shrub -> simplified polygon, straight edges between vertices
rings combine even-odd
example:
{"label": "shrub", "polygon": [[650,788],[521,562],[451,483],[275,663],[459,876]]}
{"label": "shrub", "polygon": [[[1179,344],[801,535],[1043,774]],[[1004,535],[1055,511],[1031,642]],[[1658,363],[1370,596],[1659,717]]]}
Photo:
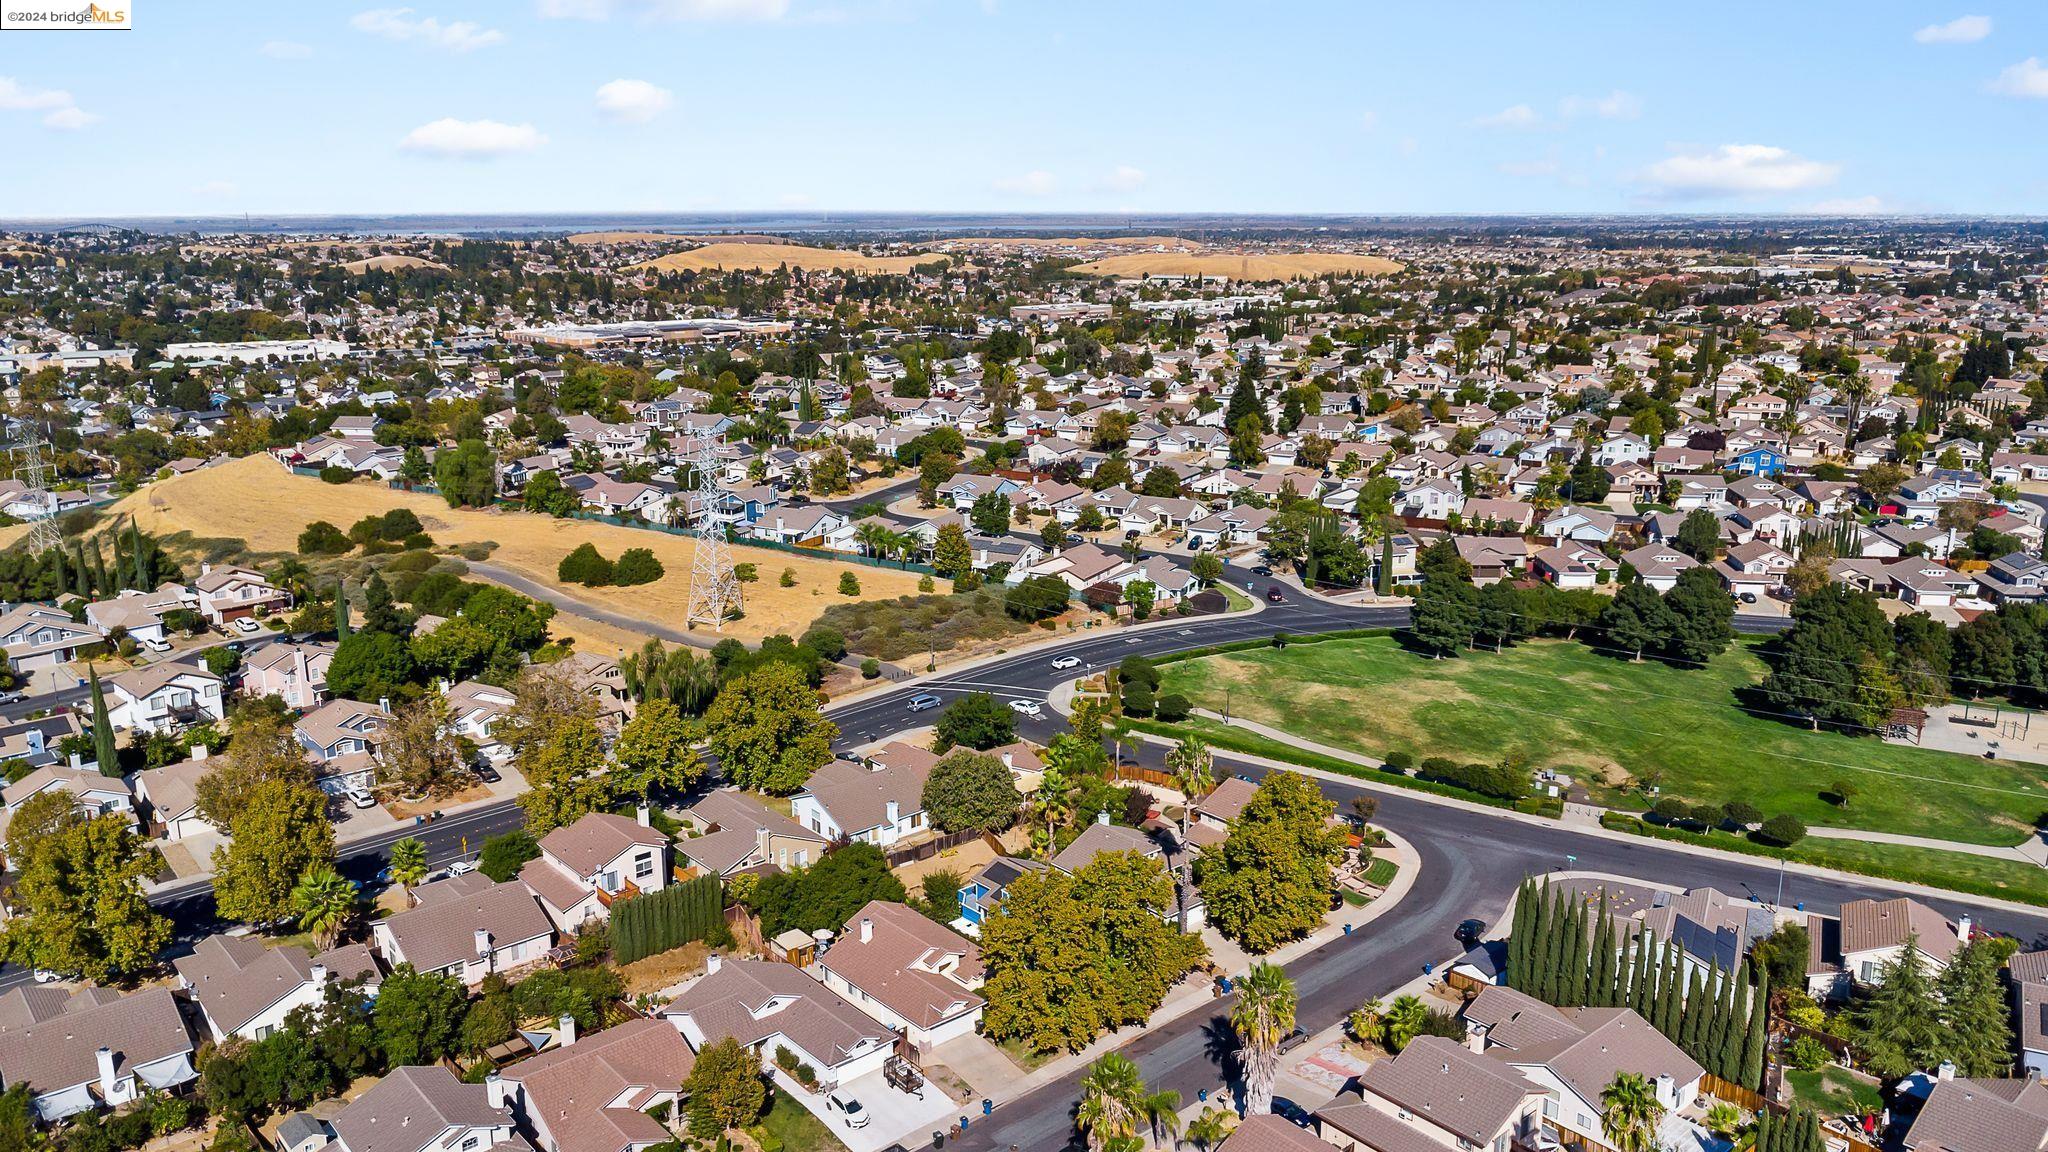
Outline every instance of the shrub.
{"label": "shrub", "polygon": [[1151,716],[1156,708],[1156,697],[1153,689],[1141,682],[1126,685],[1122,696],[1123,708],[1126,714],[1139,717]]}
{"label": "shrub", "polygon": [[1651,816],[1660,822],[1669,824],[1685,820],[1689,814],[1688,806],[1682,801],[1666,796],[1656,801],[1650,809]]}
{"label": "shrub", "polygon": [[630,548],[623,551],[613,568],[613,583],[620,586],[628,586],[650,583],[660,579],[665,575],[665,568],[659,559],[648,548]]}
{"label": "shrub", "polygon": [[954,578],[952,587],[955,593],[971,592],[983,586],[984,579],[981,573],[970,570],[961,573]]}
{"label": "shrub", "polygon": [[778,581],[780,587],[791,588],[797,585],[796,575],[793,568],[785,567],[782,571]]}
{"label": "shrub", "polygon": [[1030,624],[1056,616],[1065,611],[1068,600],[1068,586],[1056,576],[1039,576],[1028,578],[1009,590],[1005,597],[1005,611],[1014,618]]}
{"label": "shrub", "polygon": [[847,596],[858,596],[862,590],[858,577],[851,571],[842,571],[839,577],[838,584],[838,593]]}
{"label": "shrub", "polygon": [[612,910],[611,928],[615,961],[624,964],[698,940],[709,940],[716,929],[723,929],[724,896],[720,878],[710,875],[671,885],[658,892],[645,894],[617,903]]}
{"label": "shrub", "polygon": [[338,555],[350,551],[354,546],[353,542],[332,523],[322,520],[317,520],[305,526],[298,538],[298,548],[301,553],[310,554]]}
{"label": "shrub", "polygon": [[351,483],[355,478],[356,474],[352,469],[337,465],[329,465],[322,468],[318,477],[324,482],[338,485]]}
{"label": "shrub", "polygon": [[1187,696],[1177,693],[1169,693],[1158,698],[1155,708],[1155,715],[1157,719],[1168,722],[1178,722],[1186,719],[1193,708]]}
{"label": "shrub", "polygon": [[935,583],[931,575],[927,574],[920,577],[917,588],[920,593],[928,594],[935,592]]}
{"label": "shrub", "polygon": [[1754,826],[1764,819],[1762,812],[1750,804],[1740,800],[1729,802],[1723,806],[1723,813],[1730,822],[1741,827]]}
{"label": "shrub", "polygon": [[1415,766],[1416,762],[1414,754],[1406,750],[1394,750],[1387,753],[1383,758],[1384,765],[1389,770],[1402,773],[1410,772]]}
{"label": "shrub", "polygon": [[611,561],[602,556],[591,543],[585,542],[564,557],[558,566],[558,579],[565,583],[576,583],[594,587],[609,585],[614,582],[614,567]]}
{"label": "shrub", "polygon": [[828,625],[816,624],[806,631],[800,639],[799,643],[812,649],[823,659],[829,662],[837,662],[847,654],[847,645],[844,635],[839,630]]}
{"label": "shrub", "polygon": [[880,662],[874,658],[870,657],[861,661],[860,671],[863,678],[872,680],[879,677],[881,671]]}
{"label": "shrub", "polygon": [[1766,820],[1752,836],[1762,844],[1779,847],[1790,847],[1807,836],[1806,826],[1795,817],[1788,814],[1782,814]]}
{"label": "shrub", "polygon": [[1801,1071],[1818,1071],[1830,1061],[1830,1055],[1826,1047],[1813,1037],[1803,1035],[1796,1038],[1787,1050],[1787,1061]]}
{"label": "shrub", "polygon": [[757,582],[759,578],[757,565],[750,563],[739,563],[734,565],[734,578],[741,583],[750,583]]}

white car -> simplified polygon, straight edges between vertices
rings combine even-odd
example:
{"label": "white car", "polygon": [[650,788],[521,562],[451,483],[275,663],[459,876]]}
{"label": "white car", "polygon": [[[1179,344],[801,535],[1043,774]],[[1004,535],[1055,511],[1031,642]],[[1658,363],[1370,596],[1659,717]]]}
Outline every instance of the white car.
{"label": "white car", "polygon": [[163,639],[146,638],[139,641],[141,646],[148,651],[161,654],[172,651],[172,645]]}
{"label": "white car", "polygon": [[1078,667],[1081,662],[1078,656],[1065,656],[1054,659],[1050,664],[1054,669],[1063,670]]}
{"label": "white car", "polygon": [[376,802],[368,791],[359,788],[349,790],[346,794],[347,799],[356,809],[367,809],[375,807]]}
{"label": "white car", "polygon": [[842,1116],[848,1128],[855,1129],[865,1127],[869,1121],[869,1113],[857,1099],[833,1093],[828,1096],[828,1107]]}
{"label": "white car", "polygon": [[255,619],[250,617],[241,617],[234,622],[237,630],[245,634],[254,634],[260,631],[261,627]]}
{"label": "white car", "polygon": [[458,860],[450,863],[447,867],[448,874],[452,876],[464,875],[475,871],[477,866],[474,862],[466,860]]}
{"label": "white car", "polygon": [[1043,712],[1043,705],[1037,700],[1017,699],[1011,701],[1009,706],[1015,712],[1034,718],[1040,717]]}

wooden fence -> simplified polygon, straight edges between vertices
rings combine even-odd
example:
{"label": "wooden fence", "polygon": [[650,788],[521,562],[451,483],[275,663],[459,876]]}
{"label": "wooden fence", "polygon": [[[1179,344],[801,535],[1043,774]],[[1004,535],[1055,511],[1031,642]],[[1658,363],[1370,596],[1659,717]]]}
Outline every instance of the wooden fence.
{"label": "wooden fence", "polygon": [[892,869],[914,862],[929,859],[941,853],[978,839],[984,841],[999,855],[1006,851],[998,840],[990,834],[976,830],[970,830],[937,836],[914,845],[888,849],[884,853],[888,867]]}
{"label": "wooden fence", "polygon": [[1771,1106],[1771,1102],[1761,1093],[1739,1084],[1727,1081],[1711,1073],[1707,1073],[1702,1077],[1701,1086],[1702,1091],[1717,1098],[1752,1112],[1756,1112]]}

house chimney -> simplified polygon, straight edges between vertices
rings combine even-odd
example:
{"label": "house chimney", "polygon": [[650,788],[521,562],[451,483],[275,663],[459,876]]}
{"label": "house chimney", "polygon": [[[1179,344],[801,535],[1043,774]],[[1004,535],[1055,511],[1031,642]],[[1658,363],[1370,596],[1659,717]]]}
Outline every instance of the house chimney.
{"label": "house chimney", "polygon": [[1095,821],[1096,825],[1106,826],[1110,824],[1110,816],[1105,810],[1097,813]]}
{"label": "house chimney", "polygon": [[1936,1080],[1941,1081],[1950,1081],[1954,1079],[1957,1070],[1955,1065],[1952,1061],[1944,1060],[1939,1065],[1936,1071]]}
{"label": "house chimney", "polygon": [[494,1109],[510,1109],[521,1095],[521,1086],[516,1082],[506,1080],[494,1071],[486,1077],[485,1082],[487,1105]]}
{"label": "house chimney", "polygon": [[1963,914],[1958,919],[1955,926],[1958,938],[1967,944],[1971,938],[1973,927],[1973,918],[1968,914]]}
{"label": "house chimney", "polygon": [[324,987],[329,977],[329,971],[325,965],[316,963],[311,966],[309,974],[309,981],[317,987]]}
{"label": "house chimney", "polygon": [[722,966],[722,955],[717,952],[712,952],[707,955],[705,962],[705,970],[707,975],[717,974]]}
{"label": "house chimney", "polygon": [[566,1047],[574,1045],[577,1039],[577,1021],[572,1013],[564,1013],[559,1016],[556,1038],[559,1047]]}
{"label": "house chimney", "polygon": [[895,800],[885,801],[885,819],[892,825],[898,822],[900,817],[899,803]]}
{"label": "house chimney", "polygon": [[1676,1107],[1676,1088],[1674,1078],[1668,1074],[1659,1074],[1655,1080],[1655,1087],[1657,1099],[1667,1107]]}
{"label": "house chimney", "polygon": [[872,918],[868,917],[862,917],[859,924],[859,938],[861,943],[865,944],[872,942],[873,932]]}
{"label": "house chimney", "polygon": [[474,940],[476,953],[479,958],[486,958],[490,955],[492,938],[491,934],[487,929],[477,928],[474,932]]}
{"label": "house chimney", "polygon": [[636,821],[641,826],[646,827],[651,825],[651,814],[649,805],[643,802],[636,807]]}
{"label": "house chimney", "polygon": [[98,1074],[98,1083],[103,1100],[110,1104],[115,1102],[113,1098],[117,1082],[115,1055],[108,1046],[99,1046],[96,1051]]}
{"label": "house chimney", "polygon": [[388,697],[380,697],[378,703],[379,710],[387,714],[391,712],[390,701]]}
{"label": "house chimney", "polygon": [[68,766],[74,770],[78,770],[82,768],[81,754],[75,751],[69,754],[68,761]]}
{"label": "house chimney", "polygon": [[190,759],[195,762],[200,762],[206,760],[211,751],[205,743],[194,743],[190,749]]}

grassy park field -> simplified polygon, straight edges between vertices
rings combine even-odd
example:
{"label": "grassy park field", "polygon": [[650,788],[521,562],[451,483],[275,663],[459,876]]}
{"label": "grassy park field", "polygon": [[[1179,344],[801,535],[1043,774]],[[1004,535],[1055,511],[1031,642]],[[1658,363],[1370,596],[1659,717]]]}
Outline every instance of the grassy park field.
{"label": "grassy park field", "polygon": [[[1872,829],[2002,847],[2019,843],[2048,804],[2048,767],[1984,760],[1807,729],[1740,709],[1735,692],[1761,679],[1765,667],[1751,647],[1737,646],[1702,670],[1683,670],[1652,662],[1630,663],[1566,641],[1543,641],[1436,662],[1405,650],[1391,637],[1380,636],[1234,652],[1162,665],[1162,692],[1181,692],[1202,708],[1267,724],[1326,745],[1378,758],[1396,751],[1468,762],[1520,757],[1532,768],[1553,768],[1586,780],[1598,800],[1621,808],[1647,806],[1631,784],[1653,779],[1665,794],[1693,802],[1748,801],[1767,815],[1790,813],[1810,825]],[[1847,807],[1824,796],[1837,780],[1854,786]]]}
{"label": "grassy park field", "polygon": [[[438,496],[400,491],[367,479],[340,485],[291,474],[266,455],[254,455],[147,485],[112,506],[111,517],[133,516],[145,530],[169,538],[185,532],[198,539],[236,538],[258,554],[296,554],[298,534],[310,520],[325,520],[346,531],[356,520],[397,507],[411,508],[438,545],[495,543],[488,561],[610,611],[678,626],[686,614],[694,539],[665,533],[505,510],[452,509]],[[728,624],[723,634],[753,641],[777,632],[798,635],[828,606],[853,600],[838,591],[841,572],[852,571],[860,582],[860,599],[915,594],[918,574],[808,558],[772,550],[734,546],[734,563],[755,565],[760,579],[745,586],[747,617]],[[555,575],[561,558],[585,540],[613,559],[627,548],[647,547],[661,560],[666,574],[654,583],[628,588],[564,588]],[[616,629],[564,618],[555,627],[608,652],[625,639]],[[26,532],[26,525],[0,529],[0,548]],[[794,585],[782,588],[779,578],[785,567],[793,572]]]}

